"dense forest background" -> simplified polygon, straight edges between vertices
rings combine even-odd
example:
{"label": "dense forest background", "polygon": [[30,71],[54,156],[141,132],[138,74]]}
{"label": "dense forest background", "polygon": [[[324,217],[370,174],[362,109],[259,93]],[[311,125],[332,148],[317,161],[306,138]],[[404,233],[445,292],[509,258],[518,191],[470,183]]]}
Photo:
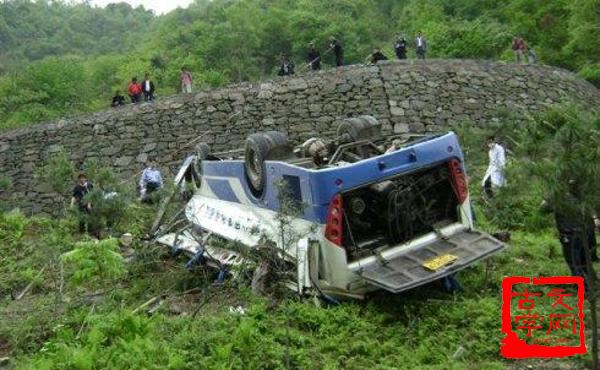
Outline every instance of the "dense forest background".
{"label": "dense forest background", "polygon": [[[73,113],[98,110],[108,106],[115,89],[124,90],[131,77],[150,73],[156,84],[158,97],[177,92],[180,67],[186,66],[194,73],[196,87],[219,86],[233,82],[266,79],[274,76],[281,53],[290,54],[301,72],[304,68],[307,44],[313,40],[325,54],[330,35],[336,35],[344,45],[346,64],[362,63],[373,48],[378,47],[391,57],[393,53],[392,42],[401,33],[411,42],[418,31],[422,31],[428,40],[430,58],[467,58],[512,61],[511,40],[514,35],[523,37],[536,52],[540,62],[573,70],[600,86],[600,0],[509,0],[502,2],[491,0],[258,0],[197,0],[186,9],[179,9],[159,17],[141,7],[133,8],[123,2],[96,9],[85,3],[75,5],[59,1],[4,0],[0,2],[0,130],[55,118]],[[326,67],[334,62],[330,53],[323,56]],[[413,47],[408,57],[415,57]]]}

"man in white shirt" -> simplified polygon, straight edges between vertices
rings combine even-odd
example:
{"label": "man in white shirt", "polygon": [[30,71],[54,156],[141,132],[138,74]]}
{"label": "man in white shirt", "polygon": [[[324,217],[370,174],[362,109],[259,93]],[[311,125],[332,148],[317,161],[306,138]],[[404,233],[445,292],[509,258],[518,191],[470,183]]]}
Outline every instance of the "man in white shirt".
{"label": "man in white shirt", "polygon": [[153,83],[150,79],[150,75],[146,72],[144,81],[142,83],[142,91],[144,95],[144,101],[148,102],[154,100],[154,92],[155,88]]}
{"label": "man in white shirt", "polygon": [[420,59],[425,59],[426,49],[427,51],[426,41],[421,32],[419,32],[416,41],[416,50],[417,58]]}
{"label": "man in white shirt", "polygon": [[493,189],[506,185],[506,180],[504,176],[504,170],[506,163],[505,149],[499,144],[498,144],[495,137],[489,137],[487,140],[489,163],[486,173],[482,181],[482,186],[484,187],[485,193],[488,197],[493,197],[494,194]]}

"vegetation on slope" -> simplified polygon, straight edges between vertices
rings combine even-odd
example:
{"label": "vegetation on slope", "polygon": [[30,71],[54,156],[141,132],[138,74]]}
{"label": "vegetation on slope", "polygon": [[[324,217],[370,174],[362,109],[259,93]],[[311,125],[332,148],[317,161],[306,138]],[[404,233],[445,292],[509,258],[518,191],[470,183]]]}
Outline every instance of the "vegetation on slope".
{"label": "vegetation on slope", "polygon": [[[501,314],[500,287],[503,276],[552,276],[569,274],[550,217],[539,212],[540,200],[553,192],[543,181],[544,177],[531,176],[529,165],[543,164],[545,172],[560,171],[551,164],[571,163],[563,158],[571,154],[581,157],[581,145],[569,152],[562,151],[572,127],[577,127],[586,140],[597,142],[598,116],[569,107],[558,107],[541,119],[516,127],[510,124],[477,128],[467,125],[459,129],[468,162],[478,227],[489,232],[509,229],[513,234],[509,249],[458,274],[465,292],[454,295],[445,292],[436,283],[396,295],[380,291],[363,302],[350,301],[336,306],[315,306],[311,298],[299,299],[293,295],[257,297],[250,293],[244,280],[228,280],[225,285],[212,285],[216,272],[199,268],[189,273],[184,267],[186,259],[170,257],[164,247],[141,243],[140,238],[149,228],[155,209],[133,203],[125,206],[112,231],[117,236],[127,231],[134,235],[134,258],[120,257],[115,238],[96,243],[76,233],[77,221],[68,215],[62,219],[28,218],[16,211],[0,214],[0,254],[5,257],[0,269],[0,357],[9,356],[11,366],[21,369],[130,369],[134,368],[209,369],[365,369],[498,369],[513,368],[582,369],[589,365],[589,355],[554,361],[507,362],[499,356]],[[490,204],[483,203],[478,180],[483,176],[487,160],[484,137],[498,132],[512,153],[508,187]],[[139,307],[153,297],[162,297],[165,302],[150,313]],[[69,167],[62,160],[49,163],[61,172]],[[584,180],[593,174],[586,169],[573,174]],[[589,168],[597,172],[600,161],[595,160]],[[98,178],[111,178],[95,170]],[[28,285],[31,289],[17,300]],[[537,162],[526,162],[532,158],[540,158]]]}

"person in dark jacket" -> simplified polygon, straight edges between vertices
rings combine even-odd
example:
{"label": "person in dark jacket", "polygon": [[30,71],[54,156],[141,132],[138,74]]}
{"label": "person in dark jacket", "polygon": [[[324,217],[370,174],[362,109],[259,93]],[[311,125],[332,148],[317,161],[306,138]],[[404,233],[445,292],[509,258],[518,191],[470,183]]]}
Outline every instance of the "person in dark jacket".
{"label": "person in dark jacket", "polygon": [[281,63],[280,69],[278,73],[279,76],[284,76],[293,75],[294,73],[294,66],[293,62],[290,61],[288,57],[284,55],[282,58]]}
{"label": "person in dark jacket", "polygon": [[337,67],[343,66],[343,49],[341,44],[336,38],[332,36],[330,39],[330,48],[333,49],[333,52],[335,56],[335,62]]}
{"label": "person in dark jacket", "polygon": [[125,97],[122,95],[121,94],[119,90],[118,89],[115,93],[114,97],[113,95],[111,106],[114,107],[116,107],[121,106],[126,104],[125,101]]}
{"label": "person in dark jacket", "polygon": [[426,58],[427,48],[427,44],[425,38],[420,31],[419,31],[416,39],[415,42],[417,58],[420,59],[424,59]]}
{"label": "person in dark jacket", "polygon": [[79,220],[80,218],[79,226],[80,232],[91,231],[87,220],[88,215],[92,212],[92,204],[83,199],[89,192],[93,190],[93,186],[88,180],[86,175],[82,173],[78,177],[77,182],[72,192],[71,206],[73,209],[76,205],[79,212]]}
{"label": "person in dark jacket", "polygon": [[319,51],[315,49],[315,45],[312,41],[309,45],[308,60],[308,62],[313,71],[320,70],[321,68],[321,56]]}
{"label": "person in dark jacket", "polygon": [[375,64],[380,61],[387,60],[389,59],[380,51],[381,50],[376,48],[373,52],[369,57],[369,64]]}
{"label": "person in dark jacket", "polygon": [[[595,233],[595,225],[597,217],[590,215],[582,218],[581,215],[577,214],[576,207],[557,207],[543,200],[542,205],[542,210],[546,212],[553,212],[558,232],[564,258],[571,272],[572,276],[579,276],[583,277],[586,283],[586,287],[589,287],[590,276],[595,276],[595,272],[591,263],[597,256],[595,252],[597,244]],[[576,183],[572,179],[569,182],[569,190],[565,197],[564,204],[569,204],[576,205],[580,199]],[[588,269],[588,251],[591,258]]]}
{"label": "person in dark jacket", "polygon": [[154,95],[155,87],[153,83],[150,79],[149,73],[145,73],[145,78],[141,85],[143,94],[144,96],[144,101],[148,102],[154,100]]}
{"label": "person in dark jacket", "polygon": [[406,53],[407,49],[406,46],[407,44],[405,38],[399,35],[394,45],[397,58],[401,60],[406,58]]}

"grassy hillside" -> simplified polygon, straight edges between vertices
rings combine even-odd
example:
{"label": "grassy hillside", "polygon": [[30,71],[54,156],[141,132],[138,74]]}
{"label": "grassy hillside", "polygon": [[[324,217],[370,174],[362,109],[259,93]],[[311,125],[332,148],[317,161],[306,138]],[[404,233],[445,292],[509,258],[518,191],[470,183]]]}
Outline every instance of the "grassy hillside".
{"label": "grassy hillside", "polygon": [[[129,369],[133,368],[210,369],[365,369],[512,369],[514,364],[499,357],[500,325],[500,282],[505,275],[528,276],[569,274],[551,229],[535,232],[515,232],[509,249],[485,263],[481,263],[458,274],[465,291],[454,296],[444,292],[437,283],[400,294],[378,293],[363,302],[344,302],[337,306],[316,307],[310,298],[299,300],[293,296],[266,298],[254,296],[234,281],[221,286],[211,286],[214,274],[201,270],[191,274],[183,269],[185,259],[174,260],[168,257],[163,247],[135,243],[135,258],[114,269],[123,269],[124,275],[105,273],[84,273],[81,281],[74,276],[85,267],[65,262],[61,271],[60,255],[82,246],[72,232],[76,225],[67,221],[28,219],[18,215],[5,215],[0,225],[1,252],[6,258],[0,272],[0,356],[11,356],[11,366],[20,369]],[[164,303],[149,316],[143,308],[137,313],[132,312],[147,300],[164,295]],[[559,362],[562,369],[581,369],[589,356],[566,359]],[[19,300],[11,300],[10,293],[17,295],[28,283],[33,283],[32,291]],[[496,228],[483,219],[484,212],[479,212],[480,226],[491,232]],[[515,368],[525,368],[527,364],[540,368],[540,361],[519,362]],[[461,346],[465,353],[457,358],[452,357]],[[238,305],[244,308],[243,315],[232,311]],[[140,213],[150,215],[151,209],[135,209]],[[555,369],[555,361],[549,363],[547,369]],[[195,286],[202,289],[184,293]]]}
{"label": "grassy hillside", "polygon": [[[453,295],[444,291],[438,282],[397,295],[381,292],[368,296],[364,301],[349,301],[333,306],[312,297],[300,298],[291,293],[257,296],[251,294],[247,278],[230,279],[223,285],[214,285],[216,271],[198,268],[190,272],[183,268],[188,259],[170,257],[164,247],[141,241],[151,223],[156,208],[132,202],[121,206],[111,232],[116,237],[127,231],[134,235],[133,249],[119,247],[116,239],[108,238],[96,243],[77,233],[77,219],[69,213],[62,219],[29,218],[15,211],[0,215],[0,316],[0,357],[9,357],[7,367],[21,369],[362,369],[589,369],[591,355],[555,360],[507,361],[500,356],[501,280],[508,276],[553,276],[569,274],[550,216],[539,211],[540,200],[552,192],[538,176],[526,175],[527,162],[544,153],[544,172],[554,171],[552,159],[565,164],[564,155],[580,155],[577,148],[562,154],[560,143],[568,139],[570,123],[585,124],[590,133],[596,131],[600,121],[570,107],[558,107],[543,118],[522,127],[521,133],[544,141],[526,156],[522,156],[524,141],[511,126],[478,128],[468,125],[457,127],[467,159],[478,228],[490,232],[509,229],[513,237],[506,251],[457,274],[465,291]],[[502,138],[512,151],[508,187],[492,201],[483,201],[479,184],[486,168],[487,154],[483,144],[484,138],[496,130],[504,134]],[[107,172],[89,169],[89,173],[99,181],[110,177]],[[589,304],[585,304],[588,346],[591,340]],[[594,159],[585,165],[597,171],[599,162]],[[586,140],[598,140],[580,129]],[[584,168],[576,176],[591,177]],[[62,172],[46,167],[46,173]],[[56,167],[69,167],[58,160]]]}

